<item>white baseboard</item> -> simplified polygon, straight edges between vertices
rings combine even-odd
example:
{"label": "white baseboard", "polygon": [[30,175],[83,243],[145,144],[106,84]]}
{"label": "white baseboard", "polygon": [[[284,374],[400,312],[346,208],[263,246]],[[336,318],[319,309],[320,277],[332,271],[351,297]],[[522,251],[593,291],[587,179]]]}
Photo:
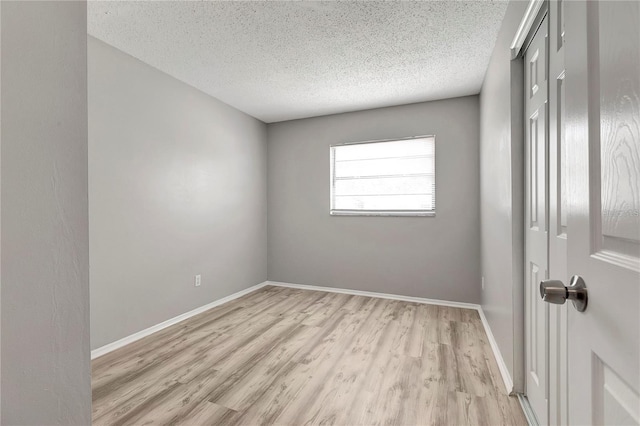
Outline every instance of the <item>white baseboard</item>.
{"label": "white baseboard", "polygon": [[92,360],[152,334],[203,312],[220,305],[243,296],[268,285],[268,280],[264,282],[253,286],[230,295],[180,315],[148,328],[101,347],[91,351],[91,358]]}
{"label": "white baseboard", "polygon": [[375,292],[328,287],[287,283],[274,281],[267,281],[267,285],[307,290],[346,294],[371,297],[395,300],[444,306],[480,310],[480,305],[462,302],[447,301],[436,299],[432,299]]}
{"label": "white baseboard", "polygon": [[479,307],[478,311],[486,332],[490,345],[492,349],[498,365],[506,390],[507,394],[513,395],[514,389],[513,381],[511,377],[503,357],[484,313],[481,307]]}

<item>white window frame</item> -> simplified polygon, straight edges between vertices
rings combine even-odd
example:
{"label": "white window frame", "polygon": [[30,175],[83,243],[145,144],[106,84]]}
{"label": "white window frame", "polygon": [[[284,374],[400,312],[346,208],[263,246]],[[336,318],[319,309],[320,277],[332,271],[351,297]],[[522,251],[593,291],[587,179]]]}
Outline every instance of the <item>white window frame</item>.
{"label": "white window frame", "polygon": [[[383,216],[436,217],[435,203],[437,188],[436,180],[437,176],[436,169],[437,148],[436,139],[436,135],[426,135],[376,140],[352,142],[338,143],[330,145],[330,171],[329,175],[330,197],[330,215],[335,216]],[[342,210],[334,209],[334,169],[335,163],[334,148],[347,145],[367,144],[408,140],[421,139],[423,138],[433,138],[434,144],[434,210]]]}

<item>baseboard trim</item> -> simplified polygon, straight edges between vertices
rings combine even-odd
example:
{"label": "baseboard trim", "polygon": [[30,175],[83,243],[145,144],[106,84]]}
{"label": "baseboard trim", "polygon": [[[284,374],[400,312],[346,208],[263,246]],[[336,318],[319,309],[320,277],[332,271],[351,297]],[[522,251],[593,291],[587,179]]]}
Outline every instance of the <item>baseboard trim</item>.
{"label": "baseboard trim", "polygon": [[529,426],[538,426],[539,424],[532,408],[529,401],[525,395],[518,393],[517,396],[524,413],[524,414]]}
{"label": "baseboard trim", "polygon": [[320,291],[334,293],[346,294],[371,297],[395,300],[444,306],[472,309],[480,310],[480,305],[470,303],[449,301],[416,297],[366,291],[310,285],[297,284],[273,281],[267,281],[267,285],[314,291]]}
{"label": "baseboard trim", "polygon": [[210,309],[248,294],[268,285],[268,281],[261,283],[235,293],[180,315],[133,334],[91,351],[91,359],[93,360],[97,358],[113,351],[143,338],[168,327],[178,323]]}
{"label": "baseboard trim", "polygon": [[513,396],[514,394],[514,388],[513,381],[511,377],[503,357],[491,329],[483,310],[480,306],[478,310],[480,316],[488,338],[491,347],[497,362],[505,387],[506,391],[508,395]]}

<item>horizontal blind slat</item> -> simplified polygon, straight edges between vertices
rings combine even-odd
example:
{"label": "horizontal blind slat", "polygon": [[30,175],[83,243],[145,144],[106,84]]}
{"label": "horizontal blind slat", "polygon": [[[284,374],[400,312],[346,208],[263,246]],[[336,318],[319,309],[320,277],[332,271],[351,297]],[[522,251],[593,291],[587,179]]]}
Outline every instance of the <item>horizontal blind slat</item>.
{"label": "horizontal blind slat", "polygon": [[386,175],[382,175],[360,176],[352,176],[336,177],[335,179],[336,181],[345,180],[351,180],[374,179],[385,179],[408,178],[433,177],[434,177],[435,173],[418,173],[414,174],[408,174]]}
{"label": "horizontal blind slat", "polygon": [[356,160],[351,160],[335,164],[334,174],[336,178],[351,176],[356,177],[365,176],[402,174],[406,175],[415,174],[434,173],[434,162],[432,158],[424,157],[412,157],[406,159],[402,158],[382,159]]}
{"label": "horizontal blind slat", "polygon": [[336,162],[352,159],[371,159],[402,156],[431,155],[435,154],[433,138],[422,138],[418,139],[368,143],[345,145],[335,146],[335,158]]}
{"label": "horizontal blind slat", "polygon": [[406,177],[382,178],[376,179],[372,178],[360,179],[336,180],[334,184],[334,196],[344,195],[373,194],[377,193],[390,194],[397,194],[432,193],[432,188],[433,176],[423,176],[419,177]]}
{"label": "horizontal blind slat", "polygon": [[393,196],[413,196],[428,195],[430,196],[434,194],[428,193],[411,193],[403,194],[395,193],[393,194],[351,194],[337,195],[334,197],[363,197],[384,196],[388,197]]}
{"label": "horizontal blind slat", "polygon": [[394,159],[404,159],[408,160],[415,159],[429,159],[435,156],[431,154],[425,154],[423,155],[414,155],[398,156],[394,156],[378,158],[356,158],[340,160],[336,160],[336,163],[343,163],[363,161],[389,160]]}
{"label": "horizontal blind slat", "polygon": [[423,210],[429,211],[433,210],[433,196],[429,195],[391,196],[387,194],[382,196],[376,196],[366,197],[360,196],[340,197],[336,197],[334,205],[334,209],[341,210]]}

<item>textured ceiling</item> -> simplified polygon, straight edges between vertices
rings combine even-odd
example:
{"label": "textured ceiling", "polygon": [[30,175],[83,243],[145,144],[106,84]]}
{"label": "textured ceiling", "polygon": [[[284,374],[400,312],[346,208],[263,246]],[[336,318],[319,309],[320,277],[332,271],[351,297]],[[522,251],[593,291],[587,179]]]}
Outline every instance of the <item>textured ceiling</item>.
{"label": "textured ceiling", "polygon": [[507,4],[501,1],[414,1],[392,2],[362,1],[255,1],[251,2],[221,1],[89,1],[89,34],[263,121],[270,122],[475,94],[479,91]]}

